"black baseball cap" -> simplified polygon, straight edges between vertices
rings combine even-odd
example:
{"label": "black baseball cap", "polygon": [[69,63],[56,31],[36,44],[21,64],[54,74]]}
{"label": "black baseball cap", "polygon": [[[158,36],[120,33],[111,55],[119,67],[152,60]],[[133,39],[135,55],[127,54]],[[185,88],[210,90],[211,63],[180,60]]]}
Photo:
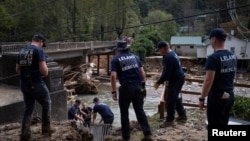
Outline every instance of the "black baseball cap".
{"label": "black baseball cap", "polygon": [[210,33],[209,38],[210,40],[212,37],[216,37],[218,40],[225,41],[227,36],[226,32],[221,28],[217,28],[213,29]]}
{"label": "black baseball cap", "polygon": [[96,96],[93,100],[94,103],[99,101],[99,98],[97,97]]}
{"label": "black baseball cap", "polygon": [[169,47],[167,46],[169,46],[168,42],[164,41],[160,41],[159,43],[158,41],[157,48]]}
{"label": "black baseball cap", "polygon": [[75,103],[81,104],[81,100],[78,99],[74,101],[77,102]]}
{"label": "black baseball cap", "polygon": [[115,48],[113,49],[114,51],[121,50],[127,50],[128,48],[127,42],[125,41],[118,41],[116,44]]}
{"label": "black baseball cap", "polygon": [[43,42],[43,46],[41,47],[46,47],[46,43],[45,45],[46,40],[44,36],[40,33],[37,34],[33,36],[35,37]]}

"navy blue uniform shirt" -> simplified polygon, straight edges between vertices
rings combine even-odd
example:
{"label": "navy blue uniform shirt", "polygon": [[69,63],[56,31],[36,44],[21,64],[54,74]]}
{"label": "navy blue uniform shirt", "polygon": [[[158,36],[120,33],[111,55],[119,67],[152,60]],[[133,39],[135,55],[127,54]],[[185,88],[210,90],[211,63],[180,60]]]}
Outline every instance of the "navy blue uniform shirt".
{"label": "navy blue uniform shirt", "polygon": [[111,62],[111,71],[113,71],[117,72],[117,76],[119,80],[120,84],[127,83],[141,83],[142,81],[142,77],[140,72],[140,68],[142,67],[141,61],[140,61],[139,57],[129,52],[125,53],[122,53],[114,57]]}
{"label": "navy blue uniform shirt", "polygon": [[215,75],[214,81],[212,85],[211,90],[229,90],[227,91],[233,90],[234,84],[233,80],[234,80],[235,75],[237,67],[237,59],[236,55],[231,52],[227,50],[219,50],[215,52],[212,55],[208,56],[205,67],[205,70],[212,70],[216,72]]}
{"label": "navy blue uniform shirt", "polygon": [[75,105],[73,105],[68,111],[68,119],[75,119],[75,114],[79,113],[80,109],[80,108]]}
{"label": "navy blue uniform shirt", "polygon": [[114,118],[114,115],[109,106],[104,103],[98,102],[94,105],[93,109],[93,113],[99,113],[101,115],[102,119],[105,119]]}
{"label": "navy blue uniform shirt", "polygon": [[177,80],[181,78],[185,77],[184,73],[181,66],[180,60],[176,53],[172,51],[170,52],[164,56],[163,57],[163,70],[160,78],[157,82],[158,84],[162,84],[164,81],[168,81]]}
{"label": "navy blue uniform shirt", "polygon": [[42,80],[42,79],[39,67],[39,62],[42,61],[46,61],[46,57],[42,48],[37,47],[33,45],[29,45],[21,50],[17,60],[17,64],[21,65],[20,66],[20,74],[21,80],[28,78],[26,77],[31,77],[32,81],[35,82],[41,82]]}

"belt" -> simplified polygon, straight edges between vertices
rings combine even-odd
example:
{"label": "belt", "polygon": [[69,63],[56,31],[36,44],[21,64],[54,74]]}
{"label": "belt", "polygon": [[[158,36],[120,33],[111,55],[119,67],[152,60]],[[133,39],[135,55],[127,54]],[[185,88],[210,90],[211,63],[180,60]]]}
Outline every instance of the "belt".
{"label": "belt", "polygon": [[137,85],[141,85],[143,83],[139,82],[123,82],[122,81],[121,86],[126,86]]}

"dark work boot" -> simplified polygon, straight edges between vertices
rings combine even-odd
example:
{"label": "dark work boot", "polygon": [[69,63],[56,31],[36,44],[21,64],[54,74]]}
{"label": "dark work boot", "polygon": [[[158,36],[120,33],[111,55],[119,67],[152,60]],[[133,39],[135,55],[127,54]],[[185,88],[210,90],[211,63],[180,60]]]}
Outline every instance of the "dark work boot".
{"label": "dark work boot", "polygon": [[151,135],[147,135],[145,136],[140,140],[143,141],[153,141],[153,139]]}
{"label": "dark work boot", "polygon": [[31,133],[29,132],[30,133],[21,134],[20,139],[20,141],[31,141],[32,140],[31,135]]}
{"label": "dark work boot", "polygon": [[56,131],[56,130],[49,125],[47,126],[42,126],[42,134],[45,135],[50,135]]}
{"label": "dark work boot", "polygon": [[26,124],[26,126],[23,126],[21,131],[20,140],[21,141],[30,141],[31,139],[31,135],[30,124]]}
{"label": "dark work boot", "polygon": [[186,115],[183,115],[178,117],[176,119],[177,122],[186,122],[187,120],[187,116]]}

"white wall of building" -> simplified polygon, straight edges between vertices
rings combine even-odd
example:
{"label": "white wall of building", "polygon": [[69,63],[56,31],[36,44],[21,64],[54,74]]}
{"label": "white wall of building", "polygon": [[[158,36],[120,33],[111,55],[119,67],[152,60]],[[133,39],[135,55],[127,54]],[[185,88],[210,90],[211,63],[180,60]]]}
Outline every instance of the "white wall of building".
{"label": "white wall of building", "polygon": [[250,43],[247,41],[241,40],[232,36],[229,36],[226,41],[225,43],[225,47],[229,50],[235,53],[239,60],[240,59],[250,59],[250,53],[249,55],[250,51],[249,53],[250,49],[249,51],[250,47]]}
{"label": "white wall of building", "polygon": [[207,47],[205,46],[200,46],[202,47],[197,47],[197,58],[206,58],[207,57],[206,52],[207,54]]}
{"label": "white wall of building", "polygon": [[182,45],[178,47],[176,46],[172,46],[172,50],[174,50],[179,56],[183,56],[196,57],[197,55],[197,46],[194,46],[190,47],[190,45]]}
{"label": "white wall of building", "polygon": [[[239,60],[240,59],[244,59],[242,60],[246,59],[246,60],[250,59],[250,42],[248,41],[241,40],[233,36],[228,36],[225,42],[225,48],[235,53]],[[211,45],[208,45],[206,48],[206,56],[203,58],[205,58],[209,55],[213,53],[214,51]],[[199,54],[198,58],[202,58],[202,55],[203,51],[199,50],[198,54]]]}

